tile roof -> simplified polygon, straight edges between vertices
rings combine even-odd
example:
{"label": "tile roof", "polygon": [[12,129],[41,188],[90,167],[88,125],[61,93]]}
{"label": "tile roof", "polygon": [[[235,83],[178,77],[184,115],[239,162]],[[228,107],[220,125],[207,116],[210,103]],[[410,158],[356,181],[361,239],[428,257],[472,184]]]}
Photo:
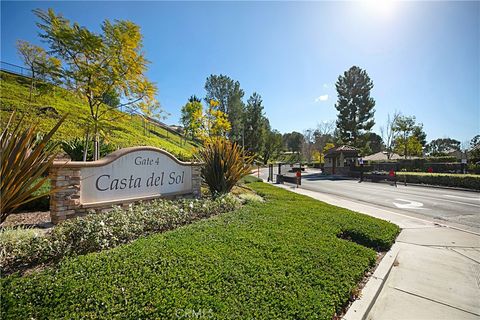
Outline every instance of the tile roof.
{"label": "tile roof", "polygon": [[338,151],[354,151],[358,152],[359,150],[356,148],[351,146],[343,145],[341,146],[336,148],[335,150]]}
{"label": "tile roof", "polygon": [[334,155],[335,154],[345,153],[346,154],[358,154],[359,150],[356,148],[351,146],[343,145],[329,150],[328,150],[325,155],[326,157],[330,157]]}

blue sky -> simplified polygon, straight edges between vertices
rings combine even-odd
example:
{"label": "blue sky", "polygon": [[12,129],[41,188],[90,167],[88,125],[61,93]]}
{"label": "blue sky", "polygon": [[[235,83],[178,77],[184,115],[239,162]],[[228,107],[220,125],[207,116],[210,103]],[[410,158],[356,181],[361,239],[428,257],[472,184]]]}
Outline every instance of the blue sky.
{"label": "blue sky", "polygon": [[480,2],[392,2],[388,1],[346,2],[141,2],[120,1],[99,2],[13,2],[1,1],[1,61],[20,64],[15,47],[16,40],[21,39],[40,44],[37,36],[36,19],[31,10],[37,8],[52,8],[66,17],[96,31],[104,19],[127,19],[141,25],[147,57],[152,63],[148,72],[149,78],[158,84],[160,103],[171,115],[165,122],[178,123],[180,108],[192,94],[203,97],[205,78],[211,74],[225,74],[240,82],[246,93],[245,102],[254,91],[262,94],[266,113],[273,127],[282,132],[299,131],[314,127],[320,122],[336,119],[336,94],[334,84],[338,76],[354,64],[366,69],[375,85],[371,95],[377,100],[374,131],[379,132],[388,114],[398,110],[407,115],[415,115],[424,125],[428,140],[444,137],[451,137],[461,141],[469,140],[480,131]]}

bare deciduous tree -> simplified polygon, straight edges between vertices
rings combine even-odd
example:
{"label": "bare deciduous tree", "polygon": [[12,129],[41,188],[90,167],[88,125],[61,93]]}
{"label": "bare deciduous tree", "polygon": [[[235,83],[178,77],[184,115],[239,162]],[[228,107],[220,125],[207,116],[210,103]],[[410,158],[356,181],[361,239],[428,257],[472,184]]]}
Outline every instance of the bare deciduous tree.
{"label": "bare deciduous tree", "polygon": [[394,127],[397,120],[400,117],[401,113],[397,111],[394,111],[393,115],[388,114],[387,119],[385,126],[381,126],[380,128],[381,136],[384,142],[387,154],[387,158],[390,159],[394,151],[394,145],[397,135],[397,131],[394,130]]}
{"label": "bare deciduous tree", "polygon": [[324,121],[317,124],[316,132],[321,135],[331,135],[333,132],[335,128],[335,120],[331,120],[329,121]]}
{"label": "bare deciduous tree", "polygon": [[308,163],[312,162],[312,157],[315,146],[315,130],[313,129],[308,129],[303,131],[303,138],[304,136],[302,148],[303,155]]}
{"label": "bare deciduous tree", "polygon": [[324,121],[320,123],[317,124],[317,127],[314,133],[315,144],[315,148],[314,149],[319,152],[320,155],[323,156],[323,151],[325,147],[328,143],[332,143],[334,141],[333,136],[334,131],[336,126],[336,124],[334,120],[329,120],[331,121]]}

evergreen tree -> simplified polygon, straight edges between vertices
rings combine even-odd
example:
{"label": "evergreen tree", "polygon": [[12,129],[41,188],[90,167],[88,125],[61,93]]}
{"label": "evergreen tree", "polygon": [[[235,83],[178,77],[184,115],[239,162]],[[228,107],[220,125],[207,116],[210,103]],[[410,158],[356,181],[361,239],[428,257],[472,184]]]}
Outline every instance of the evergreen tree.
{"label": "evergreen tree", "polygon": [[212,99],[218,102],[217,110],[226,114],[231,125],[231,129],[229,130],[228,137],[235,142],[241,142],[243,130],[243,123],[242,123],[245,107],[243,101],[244,92],[240,87],[240,83],[225,75],[219,74],[221,75],[210,75],[206,80],[205,86],[206,94],[205,100],[208,104]]}
{"label": "evergreen tree", "polygon": [[282,137],[283,144],[286,149],[293,152],[300,153],[304,140],[304,138],[302,134],[298,132],[294,131],[290,133],[285,133]]}
{"label": "evergreen tree", "polygon": [[427,154],[431,156],[442,156],[454,150],[460,151],[461,149],[461,144],[458,140],[450,138],[441,138],[433,140],[428,144],[427,143],[426,150]]}
{"label": "evergreen tree", "polygon": [[201,103],[201,99],[196,96],[197,95],[192,95],[188,100],[188,102],[193,103],[193,102],[197,102]]}
{"label": "evergreen tree", "polygon": [[373,132],[371,132],[366,135],[367,136],[367,140],[366,147],[369,151],[369,153],[377,153],[381,151],[385,150],[385,146],[383,142],[383,140],[381,136]]}
{"label": "evergreen tree", "polygon": [[267,131],[265,137],[265,143],[262,154],[264,163],[267,164],[270,159],[273,158],[282,152],[283,147],[282,142],[282,134],[276,130],[271,130],[268,120],[266,120],[266,129]]}
{"label": "evergreen tree", "polygon": [[338,118],[336,122],[338,131],[339,137],[342,142],[362,149],[366,140],[361,137],[372,128],[374,124],[374,112],[375,100],[370,96],[370,92],[373,87],[373,83],[369,77],[366,71],[358,67],[354,66],[347,71],[343,75],[339,76],[336,86],[338,96],[338,100],[334,107],[338,110]]}
{"label": "evergreen tree", "polygon": [[471,162],[476,163],[480,161],[480,135],[477,135],[473,137],[470,142],[469,157]]}
{"label": "evergreen tree", "polygon": [[245,109],[245,113],[243,126],[244,134],[244,141],[241,142],[244,143],[245,149],[253,153],[257,153],[261,152],[265,142],[266,125],[265,122],[266,119],[263,113],[263,109],[261,96],[258,93],[254,92],[247,101],[247,105]]}

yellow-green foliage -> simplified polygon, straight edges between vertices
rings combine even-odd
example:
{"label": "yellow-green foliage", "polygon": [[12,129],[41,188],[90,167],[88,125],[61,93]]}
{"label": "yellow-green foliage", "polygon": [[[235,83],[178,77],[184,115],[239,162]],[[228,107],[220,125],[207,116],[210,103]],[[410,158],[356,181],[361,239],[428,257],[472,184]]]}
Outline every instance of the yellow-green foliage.
{"label": "yellow-green foliage", "polygon": [[[77,115],[87,115],[88,107],[85,102],[70,92],[61,88],[55,87],[45,93],[45,85],[39,85],[31,106],[29,104],[29,80],[0,71],[0,100],[1,104],[0,123],[3,127],[12,111],[17,110],[22,113],[27,113],[26,119],[32,123],[38,122],[38,129],[42,132],[48,132],[63,114],[70,112],[71,116],[66,120],[54,136],[54,141],[70,140],[76,137],[81,138],[85,135],[82,122]],[[120,148],[124,147],[145,145],[154,146],[167,150],[181,159],[191,159],[195,144],[190,141],[186,141],[179,135],[168,132],[162,128],[150,125],[149,129],[155,131],[144,134],[143,121],[140,116],[125,114],[127,113],[115,112],[114,117],[119,119],[112,121],[106,141],[115,145]],[[42,108],[51,107],[55,109],[59,115],[51,111]]]}

